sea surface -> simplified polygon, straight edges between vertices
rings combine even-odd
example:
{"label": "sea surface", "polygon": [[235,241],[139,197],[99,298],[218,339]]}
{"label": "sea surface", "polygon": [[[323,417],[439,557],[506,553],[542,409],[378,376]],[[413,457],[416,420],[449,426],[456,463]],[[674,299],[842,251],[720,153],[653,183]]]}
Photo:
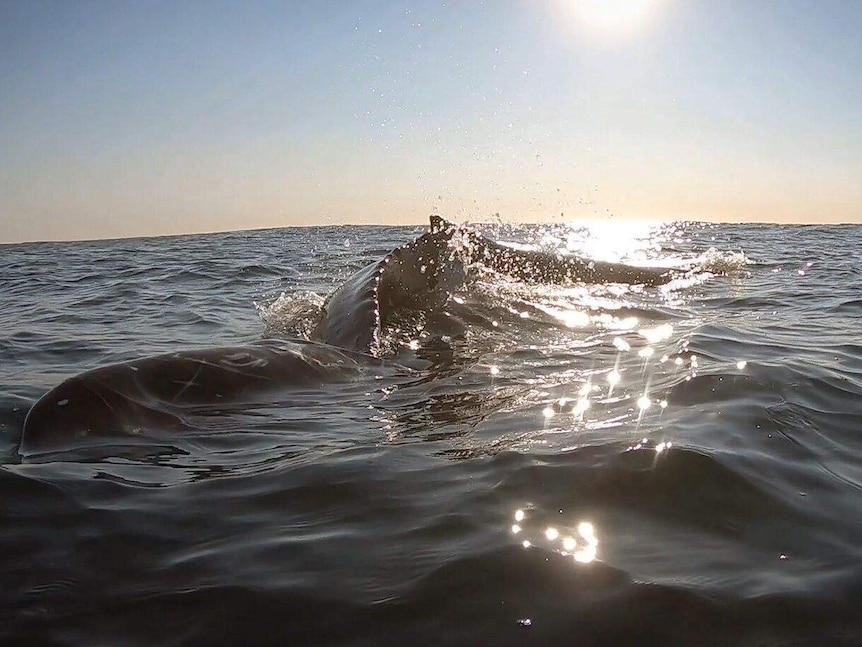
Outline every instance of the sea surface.
{"label": "sea surface", "polygon": [[25,416],[34,402],[64,379],[93,368],[155,354],[308,336],[325,296],[358,269],[425,231],[420,227],[325,227],[111,241],[0,246],[0,644],[21,645],[861,645],[862,628],[862,227],[627,223],[610,220],[584,224],[477,226],[487,237],[601,259],[677,268],[677,278],[663,287],[525,284],[476,266],[443,308],[384,332],[382,358],[350,377],[297,386],[286,376],[283,394],[245,409],[210,411],[195,431],[92,454],[73,451],[23,457],[18,452]]}

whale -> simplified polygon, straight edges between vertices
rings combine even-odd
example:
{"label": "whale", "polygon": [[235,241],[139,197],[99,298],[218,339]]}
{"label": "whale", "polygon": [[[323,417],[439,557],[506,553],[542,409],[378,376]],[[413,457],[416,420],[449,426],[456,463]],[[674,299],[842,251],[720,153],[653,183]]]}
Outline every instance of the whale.
{"label": "whale", "polygon": [[669,282],[674,276],[668,269],[644,267],[587,259],[574,255],[537,250],[519,248],[495,242],[467,229],[465,234],[470,242],[469,262],[482,264],[497,272],[525,282],[554,284],[582,282],[587,283],[619,283],[657,286]]}
{"label": "whale", "polygon": [[324,343],[375,355],[379,354],[381,331],[395,315],[409,311],[433,311],[445,304],[451,293],[464,283],[469,265],[481,264],[496,272],[524,282],[557,284],[572,282],[637,284],[655,286],[668,282],[673,276],[667,269],[642,267],[585,259],[572,255],[514,247],[495,242],[469,228],[460,226],[437,215],[432,215],[428,232],[355,273],[328,297],[323,306],[323,316],[310,337]]}
{"label": "whale", "polygon": [[108,439],[146,440],[154,430],[169,434],[195,428],[195,415],[205,411],[212,414],[281,401],[291,392],[327,382],[350,380],[379,367],[383,361],[380,339],[387,325],[404,313],[434,311],[445,305],[451,294],[465,282],[470,265],[479,264],[518,280],[534,282],[620,282],[657,285],[673,278],[667,270],[589,261],[575,256],[518,248],[490,240],[475,231],[433,215],[427,232],[354,273],[325,299],[319,321],[307,340],[266,339],[251,345],[186,350],[97,367],[63,381],[36,401],[25,418],[18,454],[25,457],[98,444]]}
{"label": "whale", "polygon": [[312,339],[331,345],[379,356],[381,331],[395,315],[406,312],[434,310],[445,304],[450,294],[464,282],[469,261],[462,250],[452,244],[460,228],[438,216],[431,216],[429,232],[396,249],[352,275],[325,300],[321,320],[311,335]]}
{"label": "whale", "polygon": [[364,357],[333,346],[299,340],[270,340],[244,346],[195,349],[158,355],[99,367],[69,378],[50,390],[33,405],[25,418],[19,454],[25,456],[89,446],[109,438],[121,438],[133,443],[154,433],[169,434],[195,429],[195,417],[240,410],[281,401],[291,391],[316,387],[322,383],[351,380],[375,367],[374,358]]}

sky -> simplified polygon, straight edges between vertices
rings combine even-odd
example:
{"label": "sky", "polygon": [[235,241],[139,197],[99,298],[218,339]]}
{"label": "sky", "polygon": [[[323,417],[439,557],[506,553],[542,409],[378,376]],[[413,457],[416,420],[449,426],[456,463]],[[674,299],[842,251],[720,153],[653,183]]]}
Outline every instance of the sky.
{"label": "sky", "polygon": [[0,0],[0,242],[108,238],[307,225],[421,223],[433,212],[463,221],[564,221],[591,218],[828,223],[862,221],[862,2],[855,0],[563,0],[382,2],[304,1]]}

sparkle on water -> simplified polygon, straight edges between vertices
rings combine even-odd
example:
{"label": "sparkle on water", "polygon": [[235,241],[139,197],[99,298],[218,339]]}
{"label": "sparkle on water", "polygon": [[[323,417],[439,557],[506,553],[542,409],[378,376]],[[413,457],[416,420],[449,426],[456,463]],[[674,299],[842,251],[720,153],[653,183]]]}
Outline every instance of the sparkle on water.
{"label": "sparkle on water", "polygon": [[[564,556],[571,556],[576,562],[587,564],[597,559],[599,542],[595,527],[591,522],[584,520],[579,521],[572,527],[549,525],[541,529],[529,520],[523,509],[517,509],[514,514],[515,523],[511,526],[512,535],[525,534],[533,538],[525,538],[520,541],[521,545],[524,549],[540,546],[554,551]],[[530,521],[529,527],[524,525]]]}
{"label": "sparkle on water", "polygon": [[[572,440],[565,447],[575,447],[590,440],[581,433],[619,425],[629,416],[637,433],[656,433],[654,425],[670,406],[664,386],[655,389],[652,384],[667,384],[661,372],[680,370],[686,382],[696,377],[701,368],[698,356],[689,353],[685,329],[678,330],[670,322],[652,323],[624,311],[631,304],[635,304],[644,287],[610,283],[599,286],[532,286],[529,292],[518,292],[518,287],[507,287],[517,299],[504,307],[516,317],[545,321],[544,314],[567,328],[599,332],[593,339],[599,343],[612,345],[616,353],[612,367],[593,366],[576,392],[559,393],[564,384],[538,376],[526,380],[535,387],[534,394],[540,404],[542,426],[524,440],[529,444],[545,445],[572,432]],[[681,257],[670,258],[662,245],[677,245],[679,233],[674,225],[620,221],[580,222],[542,230],[532,242],[521,246],[555,249],[562,254],[571,253],[598,260],[649,265],[657,261],[683,267],[692,260]],[[671,307],[680,301],[674,291],[686,285],[661,287],[657,295]],[[494,378],[507,369],[502,362],[486,368]],[[726,260],[717,250],[708,260],[719,265]],[[733,361],[738,370],[746,369],[746,361]],[[556,349],[549,347],[545,352],[550,357]],[[628,413],[621,413],[620,408],[628,405]],[[575,375],[574,371],[566,371],[561,375]],[[749,260],[740,255],[746,265]]]}
{"label": "sparkle on water", "polygon": [[[629,451],[652,451],[656,461],[663,459],[673,445],[671,440],[650,438],[663,430],[646,424],[647,420],[657,419],[670,407],[666,394],[657,389],[654,393],[651,384],[660,376],[657,371],[681,371],[688,380],[700,369],[698,356],[689,352],[684,330],[679,332],[670,322],[645,326],[637,316],[613,313],[613,309],[626,307],[628,298],[639,293],[639,286],[604,286],[598,291],[587,288],[534,287],[529,294],[517,293],[518,300],[504,307],[516,318],[542,320],[543,314],[568,329],[595,329],[608,335],[603,343],[613,346],[613,366],[593,366],[587,374],[564,373],[581,382],[573,389],[571,384],[552,382],[538,376],[528,380],[541,402],[542,432],[548,437],[570,431],[577,434],[594,426],[617,425],[627,417],[598,405],[628,406],[639,439],[627,446]],[[650,253],[662,250],[653,225],[631,227],[629,223],[603,222],[574,226],[571,234],[558,237],[546,232],[541,239],[541,245],[599,260],[649,263]],[[596,528],[591,522],[582,520],[571,521],[556,516],[552,519],[529,508],[515,510],[508,532],[525,548],[550,549],[585,565],[597,559],[599,542]],[[484,364],[484,370],[494,377],[515,369],[501,358],[499,363]],[[660,293],[670,304],[674,298],[672,290]],[[738,370],[746,369],[746,360],[732,361]],[[454,302],[464,306],[465,299],[457,297]],[[546,439],[536,438],[531,442],[544,443]],[[492,320],[493,326],[498,327],[500,321]],[[413,348],[420,344],[411,341],[409,345]]]}

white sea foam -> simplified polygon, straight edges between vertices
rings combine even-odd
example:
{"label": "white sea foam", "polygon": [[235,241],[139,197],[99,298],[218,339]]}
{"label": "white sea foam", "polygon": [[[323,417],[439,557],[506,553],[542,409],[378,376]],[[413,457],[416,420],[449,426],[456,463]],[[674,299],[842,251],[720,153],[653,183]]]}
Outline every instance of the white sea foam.
{"label": "white sea foam", "polygon": [[272,301],[261,303],[255,302],[254,304],[259,316],[265,325],[265,334],[269,336],[295,336],[308,339],[321,317],[324,297],[314,292],[308,291],[300,291],[290,294],[281,291],[279,296]]}

